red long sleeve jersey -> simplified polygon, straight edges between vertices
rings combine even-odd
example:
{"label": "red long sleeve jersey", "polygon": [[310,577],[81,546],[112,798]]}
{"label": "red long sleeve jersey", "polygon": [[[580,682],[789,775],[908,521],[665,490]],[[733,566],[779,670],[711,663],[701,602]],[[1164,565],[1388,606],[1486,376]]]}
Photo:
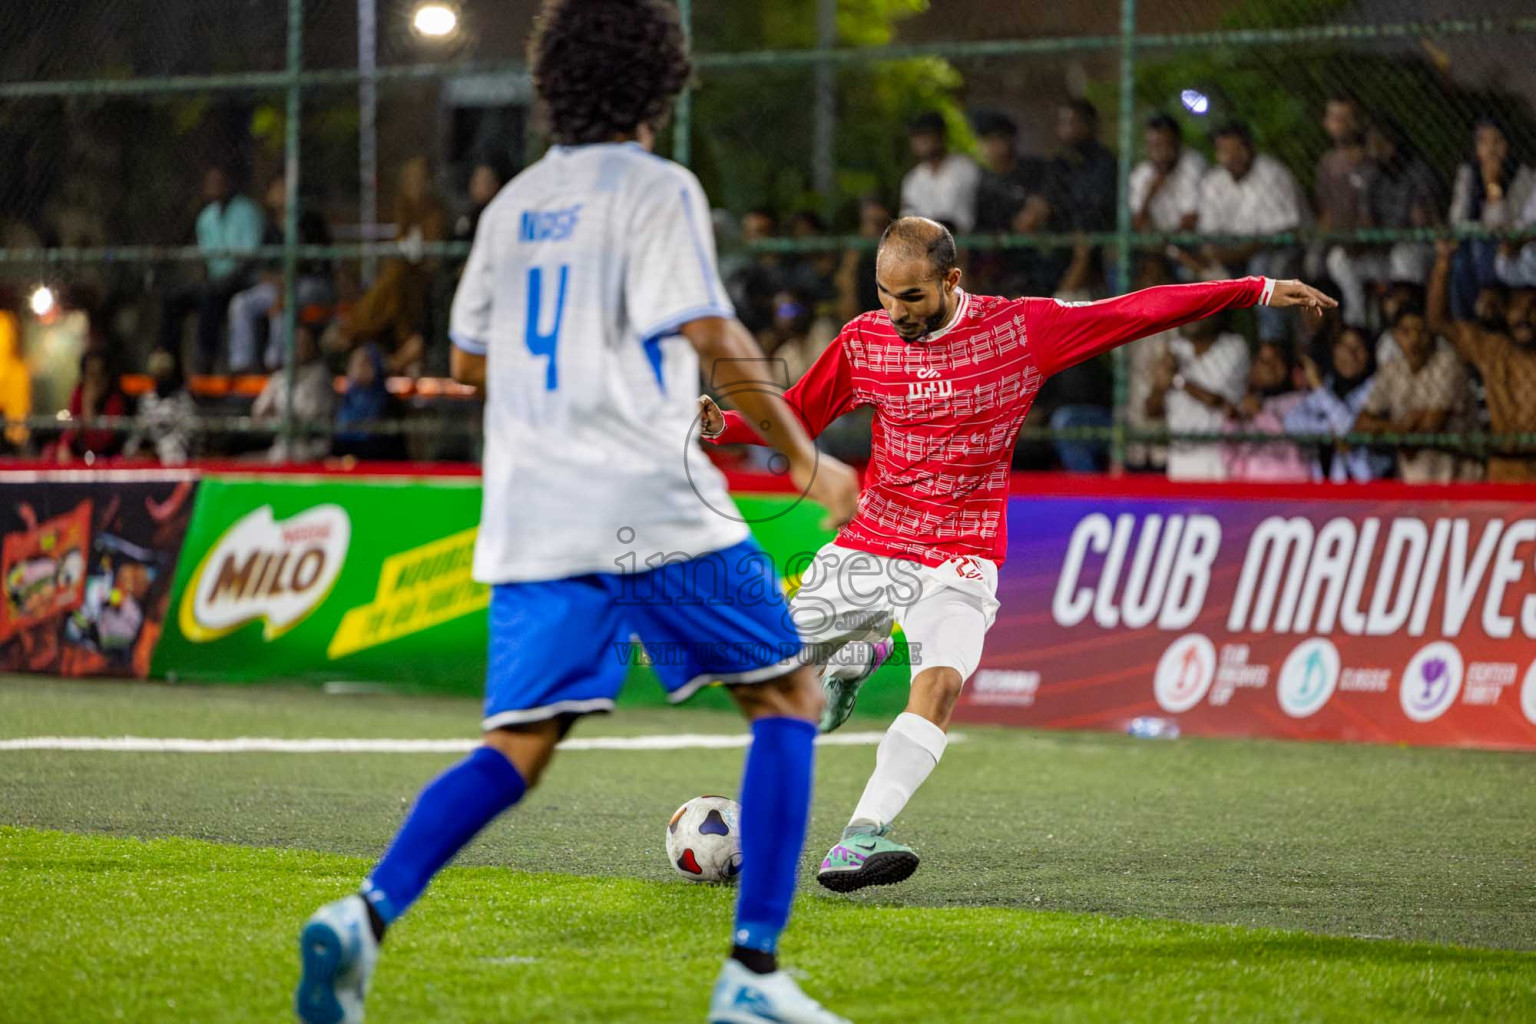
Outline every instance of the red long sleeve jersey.
{"label": "red long sleeve jersey", "polygon": [[[1261,277],[1229,281],[1158,287],[1098,302],[1068,303],[1046,298],[1009,299],[960,293],[958,311],[948,327],[912,344],[899,338],[884,311],[869,312],[849,322],[835,341],[783,396],[814,439],[835,419],[860,406],[874,406],[871,461],[856,514],[837,537],[840,545],[935,566],[957,556],[979,556],[1001,564],[1006,556],[1006,513],[1012,448],[1027,413],[1045,378],[1122,344],[1229,309],[1266,302],[1274,283]],[[738,412],[730,411],[716,443],[764,443]]]}

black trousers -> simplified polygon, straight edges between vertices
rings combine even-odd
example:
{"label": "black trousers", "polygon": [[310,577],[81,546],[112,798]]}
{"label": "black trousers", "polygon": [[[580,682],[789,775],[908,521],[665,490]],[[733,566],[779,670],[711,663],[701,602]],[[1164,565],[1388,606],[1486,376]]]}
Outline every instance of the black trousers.
{"label": "black trousers", "polygon": [[197,371],[208,372],[215,368],[227,320],[229,303],[234,295],[249,286],[248,274],[236,273],[222,279],[193,283],[175,288],[163,297],[161,307],[160,348],[179,354],[182,325],[188,315],[195,312],[197,316]]}

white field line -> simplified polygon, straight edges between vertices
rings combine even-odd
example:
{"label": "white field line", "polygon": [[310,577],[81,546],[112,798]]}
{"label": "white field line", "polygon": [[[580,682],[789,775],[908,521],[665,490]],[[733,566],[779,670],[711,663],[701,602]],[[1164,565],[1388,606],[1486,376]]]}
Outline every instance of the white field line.
{"label": "white field line", "polygon": [[[219,739],[165,738],[127,736],[101,737],[36,736],[0,740],[0,751],[38,750],[213,754],[236,753],[464,753],[480,745],[477,739],[373,739],[240,737]],[[559,744],[561,750],[577,751],[590,750],[636,751],[745,748],[751,740],[748,734],[670,734],[646,736],[575,738]],[[818,737],[817,744],[829,746],[876,746],[885,734],[881,732],[833,733]],[[952,743],[964,738],[955,733],[948,739]]]}

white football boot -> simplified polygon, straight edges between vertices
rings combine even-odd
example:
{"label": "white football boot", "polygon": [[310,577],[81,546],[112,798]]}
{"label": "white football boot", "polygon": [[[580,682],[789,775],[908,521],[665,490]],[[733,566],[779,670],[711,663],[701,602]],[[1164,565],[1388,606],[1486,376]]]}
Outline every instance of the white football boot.
{"label": "white football boot", "polygon": [[768,1021],[783,1024],[851,1024],[847,1020],[829,1011],[801,991],[795,981],[783,970],[764,975],[753,972],[735,959],[727,959],[713,990],[708,1019],[709,1024],[763,1024]]}
{"label": "white football boot", "polygon": [[379,944],[373,934],[364,897],[355,894],[321,907],[305,924],[300,939],[302,974],[295,996],[295,1008],[298,1019],[306,1024],[362,1024],[363,1004],[378,956]]}

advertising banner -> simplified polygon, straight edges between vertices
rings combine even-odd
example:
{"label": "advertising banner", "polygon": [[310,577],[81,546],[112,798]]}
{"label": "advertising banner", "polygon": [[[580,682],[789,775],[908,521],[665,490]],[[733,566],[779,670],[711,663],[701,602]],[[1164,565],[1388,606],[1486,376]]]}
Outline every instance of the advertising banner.
{"label": "advertising banner", "polygon": [[289,680],[392,682],[451,692],[479,693],[484,678],[488,589],[471,580],[470,564],[480,507],[478,479],[438,479],[428,484],[409,478],[358,481],[308,477],[207,478],[187,538],[166,631],[154,665],[156,674],[175,679],[226,682]]}
{"label": "advertising banner", "polygon": [[[173,680],[250,683],[290,680],[374,685],[475,695],[482,693],[486,660],[488,589],[472,580],[471,567],[480,509],[480,483],[472,478],[338,480],[326,477],[205,477],[190,528],[154,673]],[[808,559],[831,534],[820,529],[821,509],[778,494],[737,495],[738,509],[783,573]],[[665,705],[665,697],[640,653],[614,651],[631,666],[621,704]],[[906,703],[906,669],[889,665],[872,683],[865,709],[894,715]],[[705,689],[691,703],[721,709],[732,706],[725,691]]]}
{"label": "advertising banner", "polygon": [[1031,726],[1124,729],[1140,715],[1172,719],[1183,733],[1536,749],[1536,524],[1529,501],[1501,499],[1498,489],[1484,488],[1451,498],[1432,489],[1380,488],[1369,497],[1331,498],[1327,487],[1242,493],[1211,486],[1155,495],[1119,494],[1099,484],[1089,494],[1011,498],[1011,549],[999,577],[1000,610],[979,669],[961,698],[960,719]]}
{"label": "advertising banner", "polygon": [[198,484],[189,475],[152,472],[99,473],[62,471],[54,473],[0,473],[0,578],[5,582],[0,607],[0,671],[43,673],[70,676],[147,676],[168,606],[170,589]]}

